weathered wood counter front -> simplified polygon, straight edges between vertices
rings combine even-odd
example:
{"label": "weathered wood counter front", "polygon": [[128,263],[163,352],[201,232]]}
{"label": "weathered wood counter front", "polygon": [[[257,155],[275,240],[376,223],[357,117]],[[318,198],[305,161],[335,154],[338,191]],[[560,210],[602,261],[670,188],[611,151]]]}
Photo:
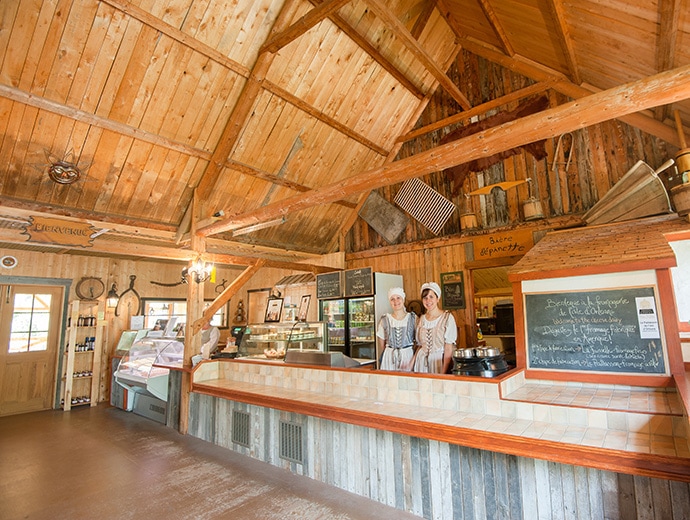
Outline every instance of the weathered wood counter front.
{"label": "weathered wood counter front", "polygon": [[[515,518],[530,517],[529,512],[558,505],[535,492],[534,486],[544,485],[563,490],[561,508],[566,500],[586,501],[592,517],[620,510],[617,494],[633,482],[645,482],[656,490],[647,499],[681,503],[690,497],[690,453],[687,436],[687,414],[673,389],[631,389],[594,385],[525,381],[521,371],[493,379],[448,376],[430,377],[390,373],[269,364],[237,360],[204,362],[193,373],[190,419],[190,434],[388,504],[425,516],[451,517],[461,511],[482,509],[489,519],[491,506],[519,512]],[[281,453],[286,441],[283,436],[295,426],[301,432],[297,443],[300,459]]]}

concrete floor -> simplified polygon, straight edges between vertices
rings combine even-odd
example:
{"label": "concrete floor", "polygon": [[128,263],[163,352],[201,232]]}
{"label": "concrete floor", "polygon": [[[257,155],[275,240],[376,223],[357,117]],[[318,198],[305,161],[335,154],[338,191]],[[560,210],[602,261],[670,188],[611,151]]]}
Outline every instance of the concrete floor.
{"label": "concrete floor", "polygon": [[418,517],[318,482],[179,433],[148,419],[103,404],[93,408],[78,408],[69,412],[49,411],[0,418],[0,520],[24,519],[214,519],[301,520],[414,519]]}

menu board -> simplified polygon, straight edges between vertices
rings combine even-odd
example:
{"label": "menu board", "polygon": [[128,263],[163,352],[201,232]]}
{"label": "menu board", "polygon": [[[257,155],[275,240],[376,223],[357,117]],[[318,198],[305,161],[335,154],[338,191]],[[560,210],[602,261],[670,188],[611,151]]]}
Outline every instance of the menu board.
{"label": "menu board", "polygon": [[371,267],[363,268],[347,270],[345,272],[345,297],[365,296],[374,294],[373,285],[373,275]]}
{"label": "menu board", "polygon": [[444,310],[459,309],[465,309],[465,298],[463,276],[463,272],[453,272],[451,273],[442,273],[441,276],[442,298],[442,306]]}
{"label": "menu board", "polygon": [[317,299],[336,298],[342,297],[341,276],[341,272],[339,271],[328,273],[316,275],[317,295]]}
{"label": "menu board", "polygon": [[638,288],[612,289],[578,292],[525,294],[527,368],[536,369],[586,371],[644,374],[667,374],[655,293],[652,286]]}

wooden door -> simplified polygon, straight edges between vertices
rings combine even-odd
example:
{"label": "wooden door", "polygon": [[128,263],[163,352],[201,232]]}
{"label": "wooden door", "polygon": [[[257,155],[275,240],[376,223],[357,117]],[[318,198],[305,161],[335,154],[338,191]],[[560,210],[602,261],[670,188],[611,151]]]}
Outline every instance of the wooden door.
{"label": "wooden door", "polygon": [[0,285],[0,416],[50,409],[54,400],[56,385],[56,365],[59,349],[61,308],[63,303],[63,288],[54,286],[16,285]]}

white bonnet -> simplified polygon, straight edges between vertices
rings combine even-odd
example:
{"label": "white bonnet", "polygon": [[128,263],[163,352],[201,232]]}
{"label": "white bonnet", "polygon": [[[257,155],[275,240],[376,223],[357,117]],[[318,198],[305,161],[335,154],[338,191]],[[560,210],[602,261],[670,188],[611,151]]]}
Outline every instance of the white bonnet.
{"label": "white bonnet", "polygon": [[395,295],[399,296],[404,300],[406,296],[403,288],[401,287],[393,287],[388,290],[388,299],[390,300],[391,297]]}
{"label": "white bonnet", "polygon": [[440,287],[437,283],[433,282],[427,282],[422,285],[420,292],[420,294],[424,292],[427,288],[433,291],[437,296],[439,299],[441,296],[441,291]]}

